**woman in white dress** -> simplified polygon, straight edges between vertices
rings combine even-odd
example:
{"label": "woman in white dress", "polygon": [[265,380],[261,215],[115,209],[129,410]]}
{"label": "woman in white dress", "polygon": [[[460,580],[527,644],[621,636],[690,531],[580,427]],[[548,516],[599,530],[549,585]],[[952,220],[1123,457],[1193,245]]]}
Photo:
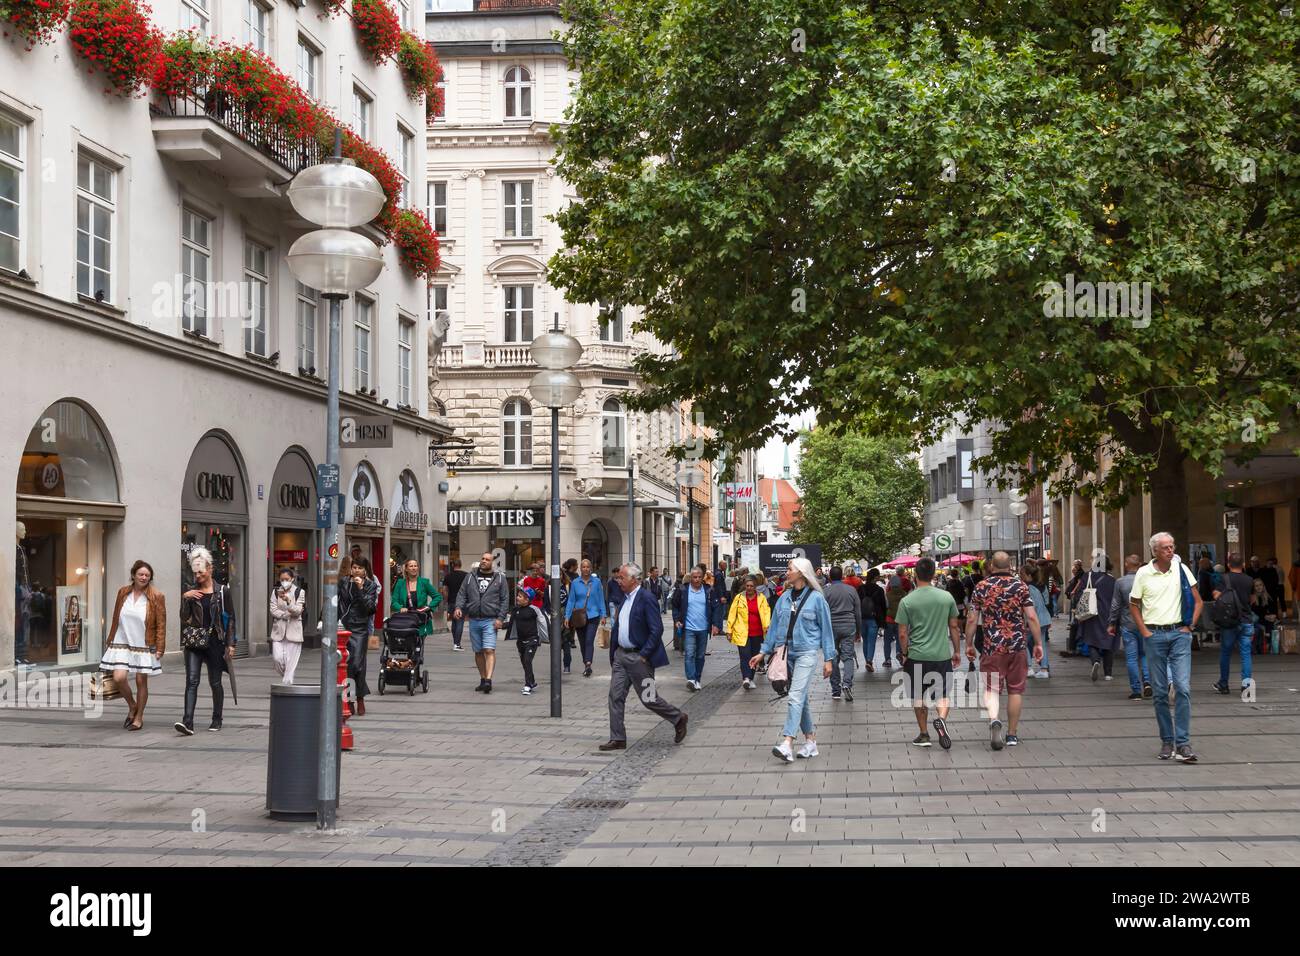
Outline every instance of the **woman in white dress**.
{"label": "woman in white dress", "polygon": [[[166,633],[165,597],[151,585],[155,574],[146,561],[136,560],[131,569],[131,584],[119,589],[116,599],[108,638],[99,669],[112,673],[117,687],[128,705],[128,715],[122,727],[130,731],[139,731],[143,725],[143,714],[148,697],[148,678],[162,673],[160,661],[165,649]],[[128,675],[135,675],[136,692],[132,694]]]}

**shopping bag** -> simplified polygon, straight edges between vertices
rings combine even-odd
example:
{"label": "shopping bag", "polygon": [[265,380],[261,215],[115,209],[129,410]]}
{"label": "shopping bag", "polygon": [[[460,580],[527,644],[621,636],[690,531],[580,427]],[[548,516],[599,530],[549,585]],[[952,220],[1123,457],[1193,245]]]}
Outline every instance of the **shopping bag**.
{"label": "shopping bag", "polygon": [[608,623],[602,622],[598,627],[596,632],[597,646],[602,649],[608,649],[610,645],[611,631],[610,627]]}

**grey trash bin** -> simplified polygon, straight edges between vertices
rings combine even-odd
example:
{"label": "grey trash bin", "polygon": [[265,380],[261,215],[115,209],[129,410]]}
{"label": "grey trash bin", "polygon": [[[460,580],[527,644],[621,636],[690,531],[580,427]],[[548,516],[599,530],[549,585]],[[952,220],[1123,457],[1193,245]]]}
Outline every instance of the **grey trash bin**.
{"label": "grey trash bin", "polygon": [[[315,819],[317,814],[320,684],[286,685],[276,683],[271,685],[266,808],[272,818],[291,820]],[[340,727],[342,696],[340,686],[336,695]],[[338,789],[341,760],[336,760],[336,793]]]}

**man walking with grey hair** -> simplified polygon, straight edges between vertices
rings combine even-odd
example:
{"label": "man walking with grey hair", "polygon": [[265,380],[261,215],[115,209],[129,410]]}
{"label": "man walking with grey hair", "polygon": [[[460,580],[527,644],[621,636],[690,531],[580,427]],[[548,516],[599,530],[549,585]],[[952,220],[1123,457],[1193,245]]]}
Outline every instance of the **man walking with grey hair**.
{"label": "man walking with grey hair", "polygon": [[687,715],[659,696],[654,668],[666,666],[669,662],[662,640],[663,625],[658,603],[648,590],[642,587],[642,570],[636,563],[625,564],[618,579],[624,598],[614,615],[610,646],[611,684],[609,695],[610,739],[598,747],[602,752],[626,749],[625,708],[627,692],[634,689],[644,706],[674,725],[676,743],[683,741],[687,731]]}
{"label": "man walking with grey hair", "polygon": [[[1150,538],[1151,561],[1137,570],[1130,595],[1130,611],[1138,632],[1145,643],[1153,687],[1155,712],[1162,744],[1158,759],[1194,763],[1198,759],[1190,746],[1190,726],[1191,632],[1202,611],[1203,604],[1190,571],[1177,559],[1174,536],[1159,531]],[[1174,712],[1171,718],[1168,695],[1171,681],[1176,693]]]}

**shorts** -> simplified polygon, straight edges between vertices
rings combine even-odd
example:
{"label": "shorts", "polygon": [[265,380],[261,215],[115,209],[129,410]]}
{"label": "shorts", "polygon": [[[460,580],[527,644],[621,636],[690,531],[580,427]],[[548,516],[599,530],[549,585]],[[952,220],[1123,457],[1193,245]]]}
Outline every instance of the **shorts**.
{"label": "shorts", "polygon": [[484,651],[496,649],[497,639],[495,621],[490,618],[470,618],[469,627],[472,649],[474,653],[479,653]]}
{"label": "shorts", "polygon": [[981,673],[985,675],[984,684],[987,691],[998,693],[1005,689],[1008,694],[1019,695],[1025,692],[1028,674],[1028,658],[1022,650],[1013,652],[999,651],[981,656],[979,668]]}
{"label": "shorts", "polygon": [[945,659],[940,661],[914,660],[908,658],[903,671],[908,681],[909,695],[915,706],[934,706],[941,700],[951,699],[954,686],[954,682],[951,659]]}

